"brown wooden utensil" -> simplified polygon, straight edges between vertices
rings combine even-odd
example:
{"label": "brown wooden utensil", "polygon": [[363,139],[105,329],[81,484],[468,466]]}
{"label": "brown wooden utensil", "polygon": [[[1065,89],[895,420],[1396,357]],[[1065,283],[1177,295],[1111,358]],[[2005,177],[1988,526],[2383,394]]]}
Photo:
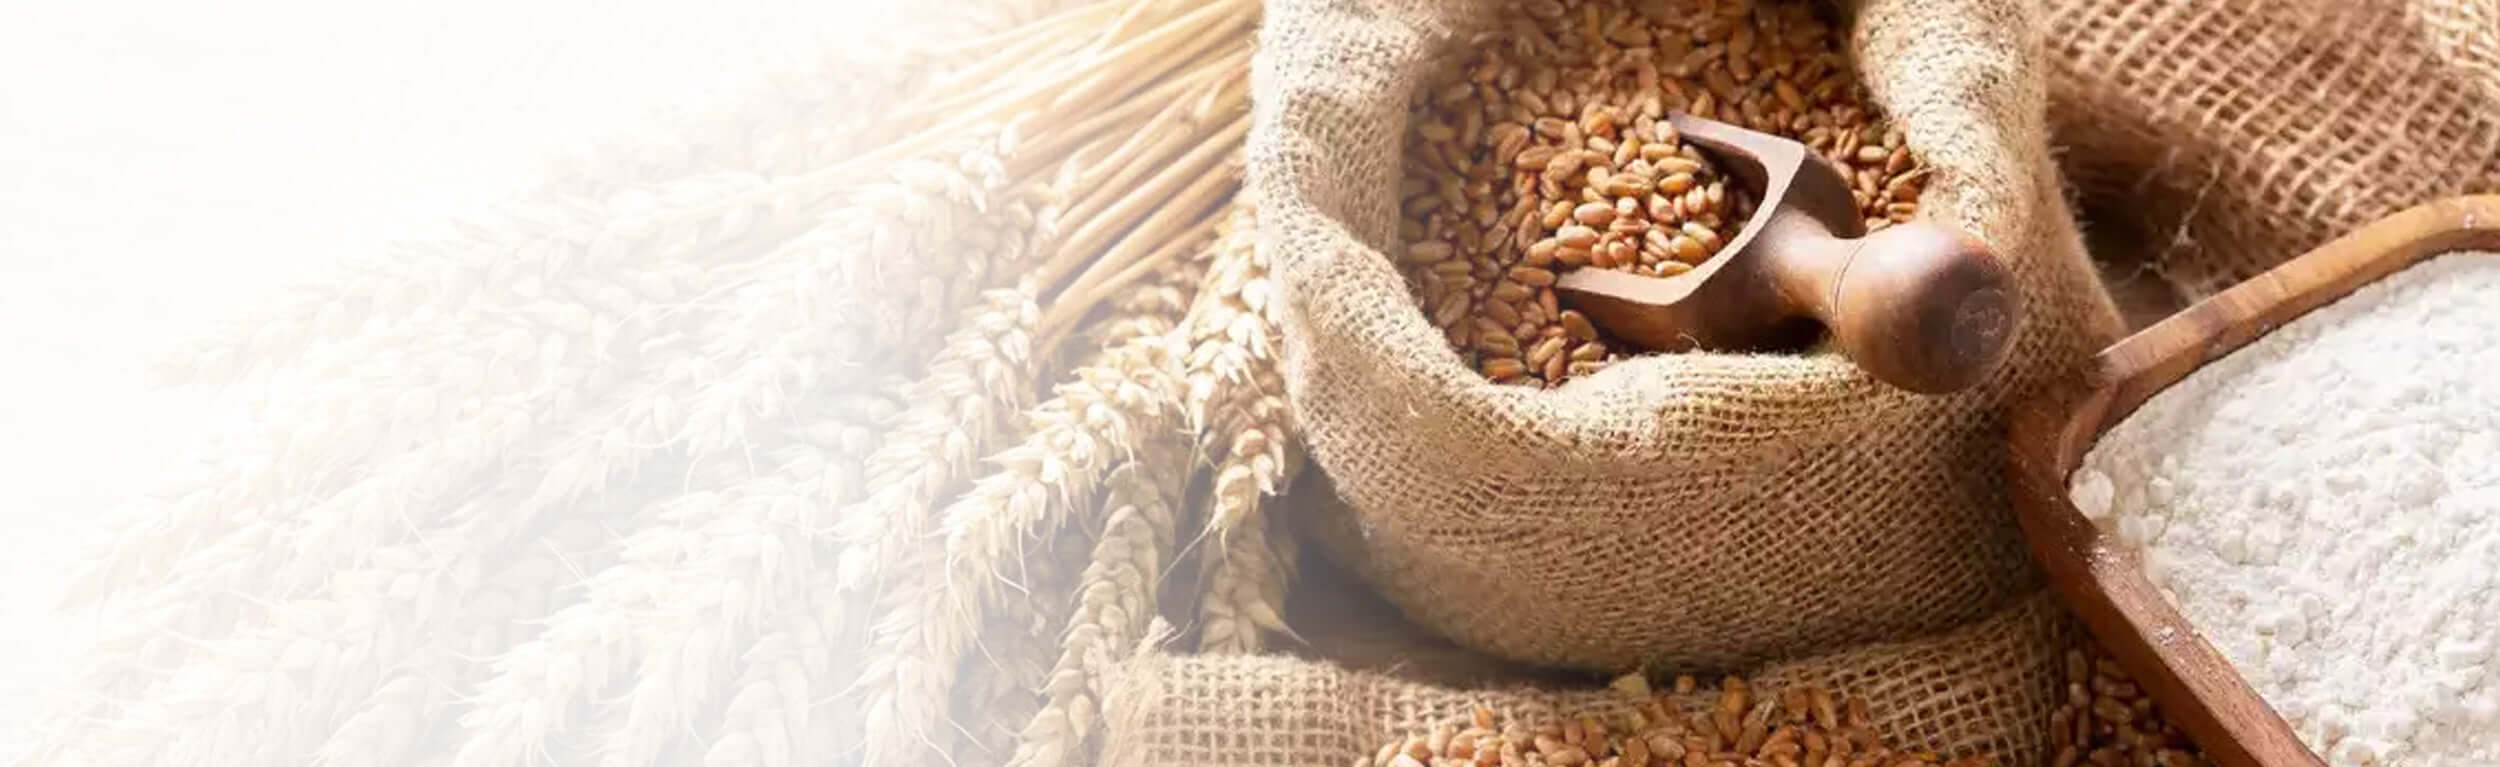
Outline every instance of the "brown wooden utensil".
{"label": "brown wooden utensil", "polygon": [[2325,764],[2213,646],[2150,583],[2134,550],[2112,544],[2072,503],[2067,481],[2102,434],[2168,386],[2300,316],[2342,298],[2360,287],[2433,256],[2463,250],[2500,250],[2500,196],[2452,198],[2399,212],[2195,304],[2099,352],[2081,377],[2011,409],[2009,473],[2012,497],[2023,532],[2052,585],[2172,722],[2188,734],[2214,763],[2226,767],[2320,767]]}
{"label": "brown wooden utensil", "polygon": [[1556,282],[1557,295],[1612,335],[1644,348],[1667,351],[1801,348],[1827,328],[1841,351],[1880,380],[1915,392],[1938,393],[1956,391],[1982,381],[2005,358],[2020,304],[2006,266],[1983,243],[1948,225],[1921,218],[1867,235],[1846,179],[1836,167],[1798,142],[1680,113],[1669,118],[1678,131],[1746,186],[1758,202],[1748,222],[1720,251],[1685,274],[1661,278],[1601,269],[1579,269]]}

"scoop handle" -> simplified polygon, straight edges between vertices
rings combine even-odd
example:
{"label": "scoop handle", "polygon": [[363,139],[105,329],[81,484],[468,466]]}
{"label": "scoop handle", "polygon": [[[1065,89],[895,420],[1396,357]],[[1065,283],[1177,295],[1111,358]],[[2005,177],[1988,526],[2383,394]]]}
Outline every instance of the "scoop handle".
{"label": "scoop handle", "polygon": [[1985,380],[2007,356],[2020,309],[2019,294],[2005,265],[1985,244],[1952,226],[1917,218],[1856,239],[1836,237],[1807,216],[1783,216],[1755,246],[1765,251],[1769,276],[1796,311],[1813,316],[1828,329],[1840,350],[1878,379],[1905,389],[1928,394],[1958,391]]}

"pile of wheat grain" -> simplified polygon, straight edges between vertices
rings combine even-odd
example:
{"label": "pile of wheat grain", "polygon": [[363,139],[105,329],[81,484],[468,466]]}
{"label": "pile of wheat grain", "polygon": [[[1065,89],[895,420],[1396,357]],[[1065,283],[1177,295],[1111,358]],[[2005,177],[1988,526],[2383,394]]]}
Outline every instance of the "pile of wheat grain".
{"label": "pile of wheat grain", "polygon": [[1384,745],[1356,767],[1501,767],[1605,765],[1612,767],[1833,767],[1916,767],[1921,766],[1976,767],[1994,762],[1983,754],[1945,762],[1932,752],[1903,749],[1883,742],[1871,727],[1872,718],[1864,701],[1813,687],[1792,687],[1775,695],[1758,695],[1741,677],[1726,677],[1706,709],[1685,713],[1678,701],[1701,693],[1692,676],[1678,677],[1672,694],[1653,695],[1641,675],[1618,678],[1615,689],[1637,702],[1630,712],[1610,720],[1588,715],[1536,723],[1500,722],[1493,709],[1478,707],[1464,724],[1449,724]]}
{"label": "pile of wheat grain", "polygon": [[2207,763],[2186,735],[2161,717],[2151,698],[2114,659],[2106,655],[2098,646],[2089,645],[2068,651],[2064,663],[2064,699],[2048,724],[2056,750],[2050,767],[2076,767],[2080,765],[2135,765],[2141,767],[2196,767]]}
{"label": "pile of wheat grain", "polygon": [[332,278],[177,367],[192,378],[232,381],[252,399],[236,430],[110,550],[81,591],[112,626],[74,694],[56,706],[27,754],[39,763],[787,764],[792,762],[1085,764],[1096,704],[1091,679],[1147,636],[1159,585],[1184,562],[1211,584],[1187,617],[1210,648],[1254,649],[1278,621],[1288,559],[1260,507],[1299,462],[1275,369],[1275,313],[1238,190],[1255,1],[1085,0],[984,6],[902,30],[908,60],[839,64],[680,144],[601,154],[528,200]]}
{"label": "pile of wheat grain", "polygon": [[1576,268],[1604,268],[1666,278],[1688,271],[1722,249],[1752,210],[1746,193],[1661,118],[1675,110],[1797,139],[1836,164],[1851,183],[1856,203],[1871,231],[1914,216],[1926,176],[1899,131],[1886,127],[1846,59],[1834,29],[1805,3],[1723,3],[1698,0],[1533,0],[1509,6],[1504,22],[1415,97],[1401,189],[1405,272],[1421,306],[1461,356],[1493,382],[1549,387],[1594,371],[1632,351],[1559,302],[1552,286],[1558,275]]}

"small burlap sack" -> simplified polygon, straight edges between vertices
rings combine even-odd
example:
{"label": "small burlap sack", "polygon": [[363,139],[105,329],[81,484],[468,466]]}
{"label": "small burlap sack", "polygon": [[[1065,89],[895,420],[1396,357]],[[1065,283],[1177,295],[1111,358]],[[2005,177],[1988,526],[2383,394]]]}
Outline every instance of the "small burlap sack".
{"label": "small burlap sack", "polygon": [[2155,269],[2194,300],[2246,279],[2374,219],[2435,198],[2500,189],[2500,0],[2057,0],[2051,4],[2052,121],[2065,163],[2094,225],[2125,229],[2126,248],[2146,251]]}
{"label": "small burlap sack", "polygon": [[2117,317],[2084,258],[2044,139],[2045,72],[2034,5],[2016,0],[1871,0],[1850,11],[1851,49],[1877,100],[1936,173],[1920,209],[1972,232],[2008,260],[2021,289],[2024,315],[2009,359],[1994,380],[1954,397],[1921,397],[1885,387],[1838,356],[1691,354],[1638,357],[1549,392],[1493,385],[1463,365],[1415,305],[1392,262],[1407,101],[1433,65],[1496,13],[1491,3],[1465,0],[1280,0],[1269,4],[1253,74],[1252,190],[1267,203],[1260,233],[1287,300],[1284,353],[1289,393],[1314,455],[1352,506],[1351,535],[1321,537],[1420,623],[1470,646],[1524,661],[1589,669],[1723,669],[1968,625],[2038,588],[2000,487],[2000,404],[2059,375],[2116,336]]}
{"label": "small burlap sack", "polygon": [[[1108,691],[1103,763],[1110,765],[1346,765],[1390,741],[1444,724],[1463,725],[1476,705],[1490,705],[1506,720],[1538,725],[1567,716],[1617,717],[1637,703],[1592,682],[1569,686],[1533,679],[1518,681],[1485,670],[1467,681],[1416,682],[1417,667],[1399,659],[1371,669],[1293,656],[1181,655],[1146,653],[1119,666]],[[2043,590],[1974,625],[1924,639],[1875,645],[1768,667],[1748,676],[1756,686],[1773,691],[1800,683],[1864,697],[1875,715],[1875,729],[1891,743],[1903,748],[1932,748],[1950,757],[1989,752],[2005,765],[2046,764],[2049,717],[2058,704],[2061,654],[2079,635],[2063,608]],[[1706,710],[1707,698],[1699,695],[1677,700],[1685,711]],[[1450,649],[1428,652],[1446,662]],[[1466,690],[1449,684],[1486,684]]]}

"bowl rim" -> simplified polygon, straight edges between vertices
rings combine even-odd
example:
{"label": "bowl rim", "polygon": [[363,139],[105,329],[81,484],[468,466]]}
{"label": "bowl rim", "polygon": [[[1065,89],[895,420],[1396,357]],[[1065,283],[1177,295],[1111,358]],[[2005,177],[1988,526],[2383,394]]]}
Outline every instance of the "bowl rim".
{"label": "bowl rim", "polygon": [[2209,297],[2118,341],[2082,364],[2082,374],[2012,406],[2009,416],[2008,485],[2025,539],[2053,586],[2090,631],[2160,707],[2215,763],[2229,767],[2323,766],[2326,762],[2304,745],[2286,722],[2147,580],[2133,551],[2109,544],[2068,498],[2067,479],[2103,432],[2170,385],[2282,325],[2379,279],[2438,255],[2464,250],[2500,250],[2500,194],[2442,199],[2390,215]]}

